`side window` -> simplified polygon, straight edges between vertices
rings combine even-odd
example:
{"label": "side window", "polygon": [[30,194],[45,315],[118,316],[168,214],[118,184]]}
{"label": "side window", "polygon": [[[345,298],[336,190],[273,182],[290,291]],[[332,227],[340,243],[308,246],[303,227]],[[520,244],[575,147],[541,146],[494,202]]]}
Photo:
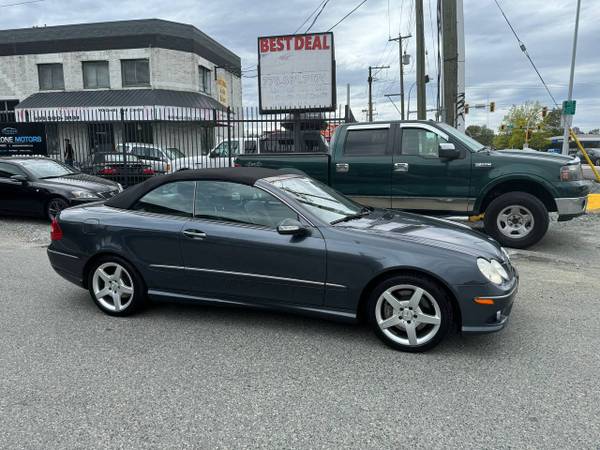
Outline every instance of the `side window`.
{"label": "side window", "polygon": [[12,164],[2,163],[0,163],[0,178],[9,178],[14,175],[25,175],[25,173],[19,169],[19,168]]}
{"label": "side window", "polygon": [[298,220],[298,216],[292,209],[270,194],[258,188],[237,183],[213,181],[198,181],[197,185],[195,209],[195,217],[211,219],[276,228],[279,223],[287,218]]}
{"label": "side window", "polygon": [[192,217],[195,182],[191,181],[180,181],[166,184],[158,187],[145,195],[134,204],[133,209],[140,211],[184,217]]}
{"label": "side window", "polygon": [[439,143],[448,142],[437,134],[429,130],[413,128],[404,128],[402,131],[402,154],[409,156],[420,156],[428,158],[438,158]]}
{"label": "side window", "polygon": [[380,129],[362,129],[348,130],[343,151],[345,155],[352,156],[370,156],[385,155],[387,146],[389,132],[389,128],[382,128]]}
{"label": "side window", "polygon": [[248,140],[244,142],[244,152],[247,154],[253,154],[257,153],[257,141]]}

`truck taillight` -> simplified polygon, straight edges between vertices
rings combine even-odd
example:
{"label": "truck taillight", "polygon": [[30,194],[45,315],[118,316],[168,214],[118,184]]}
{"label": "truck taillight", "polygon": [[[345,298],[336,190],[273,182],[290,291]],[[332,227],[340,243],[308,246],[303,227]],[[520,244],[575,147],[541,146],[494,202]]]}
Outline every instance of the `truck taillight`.
{"label": "truck taillight", "polygon": [[52,241],[57,241],[62,239],[63,237],[63,233],[58,222],[56,218],[54,218],[51,223],[50,230],[50,237]]}

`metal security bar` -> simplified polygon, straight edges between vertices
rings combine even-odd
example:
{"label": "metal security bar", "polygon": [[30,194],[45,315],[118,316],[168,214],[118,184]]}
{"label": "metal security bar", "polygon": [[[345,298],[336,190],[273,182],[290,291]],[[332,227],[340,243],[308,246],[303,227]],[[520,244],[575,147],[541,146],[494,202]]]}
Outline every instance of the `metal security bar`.
{"label": "metal security bar", "polygon": [[335,128],[342,123],[355,121],[348,107],[340,106],[336,111],[312,113],[261,114],[257,107],[211,109],[142,106],[125,108],[71,109],[57,113],[31,110],[15,112],[17,122],[45,123],[49,157],[69,163],[83,172],[111,179],[127,186],[141,182],[151,177],[183,170],[233,166],[236,157],[242,154],[297,152],[326,152]]}

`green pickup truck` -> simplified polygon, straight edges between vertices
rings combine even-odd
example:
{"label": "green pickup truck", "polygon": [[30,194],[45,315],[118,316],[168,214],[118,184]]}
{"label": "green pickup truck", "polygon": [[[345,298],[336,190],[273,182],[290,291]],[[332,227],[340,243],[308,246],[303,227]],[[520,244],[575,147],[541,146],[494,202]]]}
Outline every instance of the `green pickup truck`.
{"label": "green pickup truck", "polygon": [[525,150],[493,151],[456,129],[445,124],[428,121],[396,121],[361,124],[345,124],[338,127],[331,141],[329,153],[299,153],[246,155],[236,158],[236,165],[298,170],[329,185],[361,204],[374,207],[400,209],[436,215],[484,215],[485,231],[503,245],[515,248],[525,248],[538,242],[546,233],[549,223],[549,212],[558,212],[558,220],[568,220],[585,213],[590,183],[583,180],[581,165],[577,158]]}

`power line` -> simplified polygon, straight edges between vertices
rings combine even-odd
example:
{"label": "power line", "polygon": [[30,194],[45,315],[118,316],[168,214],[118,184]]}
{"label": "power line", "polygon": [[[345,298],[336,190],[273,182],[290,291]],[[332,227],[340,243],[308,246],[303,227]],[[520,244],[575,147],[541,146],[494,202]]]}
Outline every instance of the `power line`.
{"label": "power line", "polygon": [[0,5],[0,8],[4,8],[7,7],[24,5],[28,4],[37,3],[45,1],[46,0],[27,0],[29,1],[24,1],[16,3],[6,4],[4,4]]}
{"label": "power line", "polygon": [[293,34],[297,34],[300,29],[309,21],[312,16],[316,13],[326,0],[322,0],[318,5],[315,10],[311,12],[311,13],[302,23],[295,31]]}
{"label": "power line", "polygon": [[529,61],[552,100],[555,106],[558,107],[558,104],[538,69],[530,56],[527,50],[525,45],[519,37],[515,30],[499,3],[498,0],[494,0],[497,6],[508,25],[515,37],[518,43],[521,50],[525,55]]}
{"label": "power line", "polygon": [[326,31],[331,31],[341,23],[348,17],[352,14],[365,3],[366,3],[367,0],[364,0],[361,2],[341,19]]}
{"label": "power line", "polygon": [[306,29],[305,33],[308,33],[310,30],[314,25],[326,6],[330,0],[325,0],[325,1],[322,6],[318,13],[317,13],[309,27]]}

